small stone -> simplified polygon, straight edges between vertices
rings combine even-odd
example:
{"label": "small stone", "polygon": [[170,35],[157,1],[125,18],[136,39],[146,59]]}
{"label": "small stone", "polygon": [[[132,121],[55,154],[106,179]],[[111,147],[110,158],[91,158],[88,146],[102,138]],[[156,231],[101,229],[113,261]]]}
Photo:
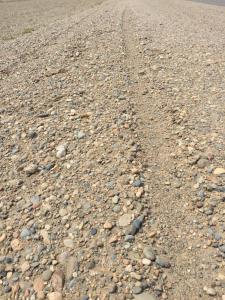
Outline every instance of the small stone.
{"label": "small stone", "polygon": [[135,180],[134,181],[132,184],[134,187],[139,187],[143,186],[143,182],[139,179]]}
{"label": "small stone", "polygon": [[142,287],[133,287],[132,291],[134,295],[135,294],[140,294],[142,291]]}
{"label": "small stone", "polygon": [[139,231],[142,226],[144,220],[144,216],[140,216],[132,222],[131,230],[130,230],[129,234],[134,235]]}
{"label": "small stone", "polygon": [[65,277],[65,276],[62,270],[58,270],[54,272],[51,278],[52,288],[53,286],[54,291],[58,291],[58,292],[62,291],[64,285]]}
{"label": "small stone", "polygon": [[209,161],[207,159],[203,158],[202,158],[198,160],[197,165],[198,167],[202,169],[206,167],[208,165]]}
{"label": "small stone", "polygon": [[139,73],[137,74],[142,76],[146,74],[146,70],[140,70],[137,72]]}
{"label": "small stone", "polygon": [[56,152],[57,150],[56,155],[57,158],[61,158],[65,156],[66,156],[66,151],[67,153],[66,148],[66,146],[64,145],[60,145],[56,147]]}
{"label": "small stone", "polygon": [[126,235],[124,240],[126,241],[124,242],[129,242],[134,241],[135,237],[132,235]]}
{"label": "small stone", "polygon": [[151,265],[151,260],[150,260],[146,258],[145,257],[142,261],[143,265],[147,265],[147,266]]}
{"label": "small stone", "polygon": [[92,228],[91,231],[91,235],[93,236],[97,234],[97,229],[96,228]]}
{"label": "small stone", "polygon": [[65,266],[65,277],[66,281],[71,280],[73,277],[74,271],[77,271],[77,265],[78,267],[77,260],[75,257],[72,256],[68,258]]}
{"label": "small stone", "polygon": [[34,289],[37,294],[43,291],[44,286],[44,282],[42,278],[39,276],[37,277],[36,277],[34,281],[33,286]]}
{"label": "small stone", "polygon": [[59,215],[62,217],[66,216],[68,213],[66,209],[65,208],[61,208],[59,211]]}
{"label": "small stone", "polygon": [[130,214],[125,214],[123,215],[119,218],[118,223],[120,227],[125,227],[129,225],[131,223],[132,219],[132,215]]}
{"label": "small stone", "polygon": [[24,273],[29,270],[30,266],[29,262],[25,261],[27,262],[22,263],[20,267],[21,267],[22,274],[23,273]]}
{"label": "small stone", "polygon": [[29,164],[31,165],[27,166],[24,170],[27,176],[30,176],[34,174],[38,171],[38,166],[35,164]]}
{"label": "small stone", "polygon": [[156,259],[156,265],[157,263],[160,267],[165,268],[170,268],[171,265],[167,258],[166,258],[162,256],[159,257],[159,255]]}
{"label": "small stone", "polygon": [[81,300],[89,300],[89,297],[85,295],[85,296],[82,297]]}
{"label": "small stone", "polygon": [[4,232],[0,237],[0,242],[3,242],[5,240],[6,236],[6,234]]}
{"label": "small stone", "polygon": [[41,235],[45,244],[47,245],[51,243],[49,237],[47,230],[44,229],[40,231],[40,235]]}
{"label": "small stone", "polygon": [[150,246],[146,246],[145,248],[144,246],[143,253],[145,257],[146,258],[152,261],[154,261],[156,259],[156,255],[154,249]]}
{"label": "small stone", "polygon": [[112,202],[114,204],[118,204],[119,202],[119,195],[118,197],[117,195],[113,197]]}
{"label": "small stone", "polygon": [[71,248],[74,248],[74,241],[71,239],[64,239],[64,241],[63,242],[65,247],[73,249]]}
{"label": "small stone", "polygon": [[5,286],[4,289],[4,293],[10,293],[12,289],[10,286]]}
{"label": "small stone", "polygon": [[156,298],[151,294],[147,292],[143,293],[142,293],[138,295],[134,295],[134,299],[137,300],[156,300]]}
{"label": "small stone", "polygon": [[35,195],[31,197],[31,202],[33,205],[33,207],[38,207],[40,204],[40,197],[37,195]]}
{"label": "small stone", "polygon": [[78,131],[77,136],[78,139],[82,139],[87,135],[82,131]]}
{"label": "small stone", "polygon": [[138,198],[142,198],[140,197],[144,194],[144,190],[143,187],[140,187],[136,193],[136,197]]}
{"label": "small stone", "polygon": [[32,234],[30,230],[26,228],[23,228],[20,234],[20,237],[23,239],[25,239]]}
{"label": "small stone", "polygon": [[109,289],[109,293],[112,294],[116,293],[117,289],[117,285],[114,283],[110,285]]}
{"label": "small stone", "polygon": [[206,287],[206,285],[203,289],[206,293],[207,295],[212,296],[216,296],[217,294],[216,290],[210,287]]}
{"label": "small stone", "polygon": [[96,264],[94,260],[90,260],[92,261],[88,262],[87,267],[89,270],[93,269],[93,267],[94,269]]}
{"label": "small stone", "polygon": [[225,174],[225,169],[223,168],[216,168],[213,172],[213,174],[217,175],[221,175]]}
{"label": "small stone", "polygon": [[31,140],[32,139],[36,138],[38,134],[37,133],[36,131],[31,129],[30,131],[29,129],[28,136]]}
{"label": "small stone", "polygon": [[42,279],[45,281],[49,281],[50,280],[52,275],[52,271],[49,269],[47,270],[45,270],[42,274]]}
{"label": "small stone", "polygon": [[62,294],[59,292],[53,292],[48,294],[48,299],[51,300],[63,300]]}
{"label": "small stone", "polygon": [[109,230],[113,228],[112,222],[111,224],[109,221],[106,221],[103,226],[104,229],[109,229]]}

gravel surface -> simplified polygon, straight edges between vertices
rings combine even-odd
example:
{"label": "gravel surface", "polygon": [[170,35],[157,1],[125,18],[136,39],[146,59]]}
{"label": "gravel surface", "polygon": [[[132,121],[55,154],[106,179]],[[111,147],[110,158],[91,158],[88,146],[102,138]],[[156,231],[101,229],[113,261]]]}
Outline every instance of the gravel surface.
{"label": "gravel surface", "polygon": [[97,300],[152,300],[167,299],[172,300],[225,299],[225,144],[224,101],[225,79],[225,7],[181,0],[110,0],[56,1],[48,0],[0,1],[0,173],[0,299]]}

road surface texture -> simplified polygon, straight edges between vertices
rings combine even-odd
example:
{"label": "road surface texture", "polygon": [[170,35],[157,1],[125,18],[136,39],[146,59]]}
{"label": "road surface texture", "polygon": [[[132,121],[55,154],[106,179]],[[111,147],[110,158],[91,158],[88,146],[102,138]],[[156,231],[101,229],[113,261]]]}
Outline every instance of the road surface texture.
{"label": "road surface texture", "polygon": [[180,0],[40,0],[0,1],[0,176],[0,299],[99,300],[148,300],[167,299],[172,300],[225,299],[225,97],[225,6]]}

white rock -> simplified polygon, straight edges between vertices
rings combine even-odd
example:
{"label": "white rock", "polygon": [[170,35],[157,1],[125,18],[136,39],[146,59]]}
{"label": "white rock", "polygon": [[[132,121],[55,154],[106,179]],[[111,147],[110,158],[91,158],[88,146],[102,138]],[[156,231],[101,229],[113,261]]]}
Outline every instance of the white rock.
{"label": "white rock", "polygon": [[66,146],[64,145],[60,145],[56,147],[56,152],[57,150],[56,156],[57,158],[61,158],[65,156],[66,154]]}

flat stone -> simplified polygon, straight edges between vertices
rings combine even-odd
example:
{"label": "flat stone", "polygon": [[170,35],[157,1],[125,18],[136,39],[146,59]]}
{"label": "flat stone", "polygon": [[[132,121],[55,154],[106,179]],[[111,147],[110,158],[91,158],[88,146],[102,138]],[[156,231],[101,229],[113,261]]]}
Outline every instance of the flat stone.
{"label": "flat stone", "polygon": [[65,247],[73,249],[71,248],[74,248],[74,241],[71,239],[64,239],[64,241],[63,242]]}
{"label": "flat stone", "polygon": [[137,300],[156,300],[156,298],[151,294],[147,292],[143,292],[145,293],[142,293],[138,295],[134,295],[134,299]]}
{"label": "flat stone", "polygon": [[133,291],[132,289],[133,293],[134,294],[140,294],[142,291],[142,287],[133,287]]}
{"label": "flat stone", "polygon": [[119,218],[118,223],[120,227],[125,227],[129,225],[131,223],[132,219],[132,215],[130,214],[125,214],[123,215]]}
{"label": "flat stone", "polygon": [[213,172],[213,174],[217,175],[221,175],[225,174],[225,169],[223,168],[216,168]]}

